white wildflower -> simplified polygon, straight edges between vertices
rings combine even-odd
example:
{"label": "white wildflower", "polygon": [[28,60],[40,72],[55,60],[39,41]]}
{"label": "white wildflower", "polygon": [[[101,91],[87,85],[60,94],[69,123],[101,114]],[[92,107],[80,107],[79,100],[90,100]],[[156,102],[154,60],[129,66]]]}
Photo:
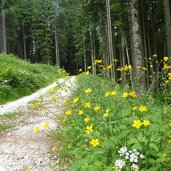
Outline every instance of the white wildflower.
{"label": "white wildflower", "polygon": [[135,164],[132,164],[131,169],[134,170],[139,170],[139,166]]}
{"label": "white wildflower", "polygon": [[117,160],[116,159],[115,166],[116,167],[120,169],[122,169],[125,165],[125,161],[121,159]]}
{"label": "white wildflower", "polygon": [[120,156],[124,156],[127,151],[127,147],[121,147],[118,152],[120,155]]}

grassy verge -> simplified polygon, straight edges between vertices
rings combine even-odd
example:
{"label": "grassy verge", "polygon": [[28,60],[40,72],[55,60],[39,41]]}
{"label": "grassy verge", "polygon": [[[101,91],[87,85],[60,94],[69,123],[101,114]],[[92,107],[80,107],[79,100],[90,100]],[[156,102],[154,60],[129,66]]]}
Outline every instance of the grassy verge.
{"label": "grassy verge", "polygon": [[[7,113],[3,115],[0,115],[0,133],[1,133],[8,129],[13,127],[14,125],[11,123],[11,119],[13,119],[17,117],[18,115],[19,117],[19,113],[14,112],[14,113],[9,112],[11,113]],[[9,120],[10,122],[8,122]]]}
{"label": "grassy verge", "polygon": [[62,72],[58,72],[58,68],[56,67],[46,65],[42,64],[30,64],[29,62],[18,59],[13,55],[7,55],[1,54],[0,57],[0,104],[3,104],[7,102],[15,100],[23,96],[28,95],[45,86],[53,82],[63,74],[63,70]]}
{"label": "grassy verge", "polygon": [[168,113],[171,111],[171,107],[165,104],[158,103],[151,96],[138,98],[135,92],[128,87],[113,86],[109,81],[96,76],[88,75],[90,76],[80,75],[78,78],[78,82],[79,86],[77,90],[74,94],[73,101],[69,110],[67,110],[65,116],[60,120],[61,125],[53,136],[61,140],[63,145],[60,151],[60,158],[68,158],[72,171],[113,171],[111,170],[124,171],[138,170],[145,171],[166,171],[171,170],[171,115]]}

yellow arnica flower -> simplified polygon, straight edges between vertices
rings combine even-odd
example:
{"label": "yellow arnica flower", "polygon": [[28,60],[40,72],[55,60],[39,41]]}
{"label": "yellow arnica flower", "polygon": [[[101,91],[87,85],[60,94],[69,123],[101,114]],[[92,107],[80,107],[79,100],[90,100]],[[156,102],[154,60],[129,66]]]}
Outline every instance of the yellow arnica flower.
{"label": "yellow arnica flower", "polygon": [[143,112],[147,112],[148,110],[147,106],[143,106],[143,105],[139,107],[139,111]]}
{"label": "yellow arnica flower", "polygon": [[169,57],[164,57],[164,59],[162,59],[166,62],[169,61]]}
{"label": "yellow arnica flower", "polygon": [[105,97],[107,97],[111,95],[111,93],[112,92],[108,91],[105,93]]}
{"label": "yellow arnica flower", "polygon": [[132,126],[138,129],[144,124],[140,121],[142,120],[134,120]]}
{"label": "yellow arnica flower", "polygon": [[134,111],[138,109],[137,108],[139,107],[135,106],[131,109]]}
{"label": "yellow arnica flower", "polygon": [[97,64],[102,63],[102,60],[96,60],[95,59],[94,64]]}
{"label": "yellow arnica flower", "polygon": [[76,97],[73,101],[73,103],[77,103],[79,100],[78,96],[77,99]]}
{"label": "yellow arnica flower", "polygon": [[91,119],[90,117],[86,117],[84,120],[85,123],[89,122]]}
{"label": "yellow arnica flower", "polygon": [[155,54],[151,57],[156,58],[157,56],[157,54]]}
{"label": "yellow arnica flower", "polygon": [[25,171],[30,171],[30,167],[29,169],[27,166]]}
{"label": "yellow arnica flower", "polygon": [[52,149],[53,152],[57,151],[57,146],[54,146]]}
{"label": "yellow arnica flower", "polygon": [[85,112],[83,110],[79,110],[78,114],[81,115]]}
{"label": "yellow arnica flower", "polygon": [[163,69],[166,70],[171,68],[171,66],[170,66],[166,64],[165,63]]}
{"label": "yellow arnica flower", "polygon": [[85,108],[91,108],[91,104],[92,103],[89,102],[85,103]]}
{"label": "yellow arnica flower", "polygon": [[88,134],[92,133],[93,131],[93,124],[91,124],[91,125],[86,127],[85,133]]}
{"label": "yellow arnica flower", "polygon": [[45,128],[49,126],[49,122],[47,122],[42,126]]}
{"label": "yellow arnica flower", "polygon": [[129,93],[129,96],[135,98],[137,98],[137,95],[135,91],[133,91]]}
{"label": "yellow arnica flower", "polygon": [[53,96],[52,96],[50,100],[53,102],[56,102],[57,101],[57,97]]}
{"label": "yellow arnica flower", "polygon": [[89,88],[85,90],[85,93],[89,94],[93,91],[91,90],[93,89]]}
{"label": "yellow arnica flower", "polygon": [[34,133],[37,133],[39,131],[39,127],[35,127],[34,129]]}
{"label": "yellow arnica flower", "polygon": [[122,96],[123,97],[128,97],[129,96],[128,92],[124,92]]}
{"label": "yellow arnica flower", "polygon": [[112,68],[112,64],[108,66],[107,65],[107,69],[110,70]]}
{"label": "yellow arnica flower", "polygon": [[100,110],[100,106],[95,106],[94,109],[94,111],[99,111]]}
{"label": "yellow arnica flower", "polygon": [[67,101],[65,98],[63,101],[64,105]]}
{"label": "yellow arnica flower", "polygon": [[108,116],[109,118],[109,113],[104,113],[103,116],[107,118]]}
{"label": "yellow arnica flower", "polygon": [[117,94],[116,90],[115,90],[111,92],[111,96],[115,96]]}
{"label": "yellow arnica flower", "polygon": [[93,67],[89,66],[88,65],[87,69],[91,69]]}
{"label": "yellow arnica flower", "polygon": [[145,120],[144,119],[143,124],[145,127],[150,125],[150,121],[149,120]]}
{"label": "yellow arnica flower", "polygon": [[90,142],[90,144],[94,147],[98,146],[99,144],[100,146],[99,140],[97,139],[92,139]]}
{"label": "yellow arnica flower", "polygon": [[89,75],[90,73],[88,70],[85,74],[85,75]]}
{"label": "yellow arnica flower", "polygon": [[72,111],[71,110],[67,110],[66,112],[66,116],[67,114],[68,116],[72,114]]}

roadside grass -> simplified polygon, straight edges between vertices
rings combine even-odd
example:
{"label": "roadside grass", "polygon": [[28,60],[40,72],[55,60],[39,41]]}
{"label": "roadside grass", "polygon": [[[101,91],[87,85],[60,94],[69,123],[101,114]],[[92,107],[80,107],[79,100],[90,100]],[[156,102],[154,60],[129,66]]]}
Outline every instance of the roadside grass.
{"label": "roadside grass", "polygon": [[170,114],[171,108],[168,104],[159,103],[150,95],[139,98],[136,93],[127,86],[122,87],[118,85],[114,86],[109,80],[96,76],[81,74],[77,79],[78,89],[74,92],[71,107],[60,120],[59,125],[55,133],[52,135],[54,139],[61,141],[62,147],[58,152],[60,158],[65,160],[67,159],[70,165],[70,170],[75,171],[110,171],[114,170],[119,171],[128,171],[132,170],[137,171],[139,170],[144,171],[166,171],[171,170],[171,116]]}
{"label": "roadside grass", "polygon": [[20,114],[17,112],[10,112],[3,115],[0,115],[0,133],[4,132],[5,131],[10,128],[14,127],[14,124],[7,122],[10,121],[11,123],[11,120],[21,115],[22,114]]}
{"label": "roadside grass", "polygon": [[11,101],[15,100],[23,96],[28,95],[43,87],[44,87],[52,83],[57,80],[57,79],[66,75],[65,71],[56,67],[51,66],[43,64],[32,64],[27,61],[24,61],[19,59],[15,56],[14,55],[10,55],[0,54],[0,105],[4,104]]}

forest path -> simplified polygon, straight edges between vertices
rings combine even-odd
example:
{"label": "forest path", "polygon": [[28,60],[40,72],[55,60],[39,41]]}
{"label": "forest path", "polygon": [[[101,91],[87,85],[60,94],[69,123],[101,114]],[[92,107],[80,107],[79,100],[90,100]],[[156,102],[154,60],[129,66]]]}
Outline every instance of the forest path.
{"label": "forest path", "polygon": [[[35,99],[34,98],[34,103],[29,103],[26,105],[23,101],[24,106],[22,110],[21,108],[19,112],[23,114],[7,122],[17,125],[6,132],[0,134],[0,171],[23,171],[27,170],[34,171],[49,171],[53,170],[55,162],[57,161],[57,157],[52,150],[53,147],[58,145],[52,139],[48,138],[47,134],[50,130],[54,129],[57,125],[57,119],[60,114],[64,112],[66,107],[63,102],[63,99],[69,99],[73,89],[75,81],[75,77],[71,77],[69,78],[59,79],[56,85],[51,87],[50,89],[46,89],[48,92],[42,91],[45,92]],[[39,127],[39,131],[36,133],[34,133],[35,127]],[[47,123],[49,124],[47,128]],[[57,171],[61,169],[56,169]]]}

